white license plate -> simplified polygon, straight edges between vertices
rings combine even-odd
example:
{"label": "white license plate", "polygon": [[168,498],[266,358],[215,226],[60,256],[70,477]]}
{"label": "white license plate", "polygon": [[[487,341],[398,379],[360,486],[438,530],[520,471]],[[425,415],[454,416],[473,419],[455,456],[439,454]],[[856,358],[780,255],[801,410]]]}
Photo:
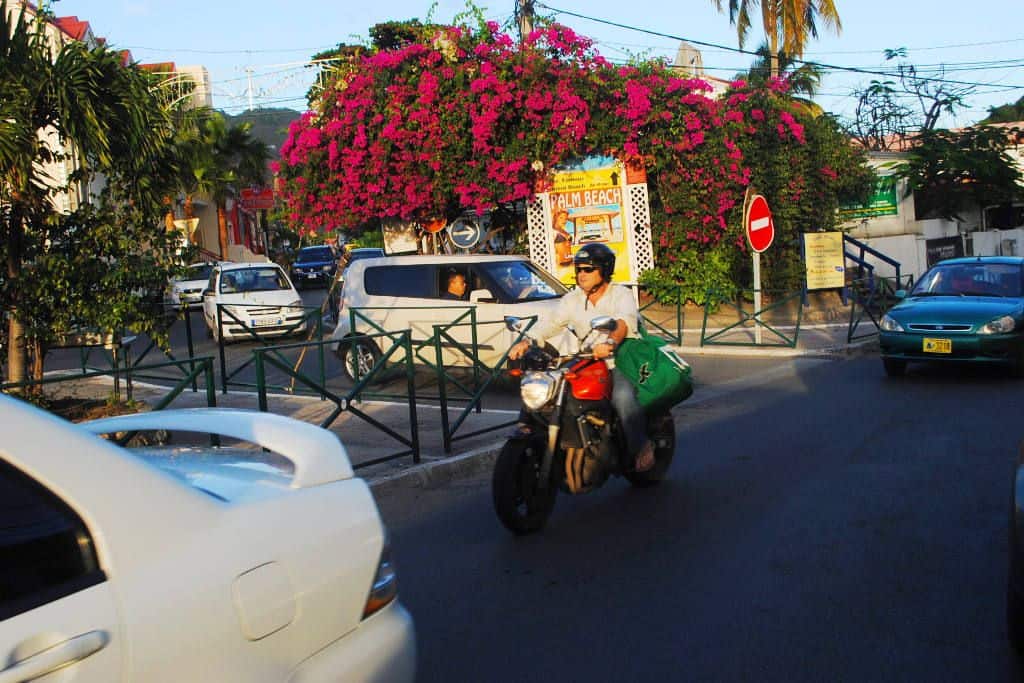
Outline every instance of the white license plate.
{"label": "white license plate", "polygon": [[309,273],[305,276],[309,279],[314,279],[318,276],[314,273]]}
{"label": "white license plate", "polygon": [[255,328],[263,327],[278,326],[283,323],[283,319],[274,319],[267,318],[263,319],[252,319],[250,322],[250,327]]}

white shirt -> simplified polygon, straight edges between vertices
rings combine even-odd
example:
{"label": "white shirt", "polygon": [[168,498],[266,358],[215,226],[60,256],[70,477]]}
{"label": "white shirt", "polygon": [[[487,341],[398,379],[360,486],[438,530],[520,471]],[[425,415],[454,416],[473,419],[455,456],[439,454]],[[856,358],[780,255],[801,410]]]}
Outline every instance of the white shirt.
{"label": "white shirt", "polygon": [[638,327],[639,312],[633,293],[625,287],[611,283],[608,288],[596,303],[589,302],[582,288],[576,287],[561,298],[558,305],[552,314],[539,316],[537,323],[527,334],[532,338],[543,341],[555,336],[567,326],[572,328],[579,339],[583,339],[590,330],[591,319],[601,316],[610,316],[625,323],[627,327],[626,337],[639,338]]}

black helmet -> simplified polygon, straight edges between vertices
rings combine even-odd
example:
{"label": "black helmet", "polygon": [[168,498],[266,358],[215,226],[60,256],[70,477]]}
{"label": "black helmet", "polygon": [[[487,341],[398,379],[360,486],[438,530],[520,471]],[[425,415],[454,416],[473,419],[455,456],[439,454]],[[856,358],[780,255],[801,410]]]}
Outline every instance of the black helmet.
{"label": "black helmet", "polygon": [[616,255],[607,245],[600,243],[588,243],[581,247],[576,253],[573,260],[574,266],[583,265],[590,265],[596,267],[599,271],[604,281],[610,282],[615,268]]}

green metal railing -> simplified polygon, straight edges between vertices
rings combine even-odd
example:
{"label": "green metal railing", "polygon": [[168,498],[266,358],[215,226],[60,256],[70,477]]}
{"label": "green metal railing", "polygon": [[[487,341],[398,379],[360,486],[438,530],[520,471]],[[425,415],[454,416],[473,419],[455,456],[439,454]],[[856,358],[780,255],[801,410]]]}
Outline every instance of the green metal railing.
{"label": "green metal railing", "polygon": [[[850,315],[847,336],[848,343],[877,335],[882,316],[898,301],[894,293],[900,289],[910,289],[913,285],[913,274],[894,277],[870,276],[853,280],[849,285],[851,294]],[[865,333],[858,333],[859,325],[869,319],[873,326]]]}
{"label": "green metal railing", "polygon": [[[764,346],[796,348],[802,317],[801,290],[788,293],[774,293],[779,295],[773,303],[758,310],[750,311],[745,310],[743,302],[747,293],[754,294],[755,290],[742,290],[737,301],[714,290],[708,290],[701,332],[701,346],[710,345],[755,347]],[[796,313],[792,338],[765,319],[773,319],[775,314],[796,302]],[[708,326],[710,310],[734,310],[738,320],[709,334]],[[756,333],[757,328],[769,332],[772,336],[772,341],[743,340],[727,339],[730,335],[734,337],[739,331],[748,336],[752,331]],[[773,294],[767,290],[759,290],[763,293]]]}
{"label": "green metal railing", "polygon": [[[259,411],[268,412],[268,384],[265,379],[268,365],[282,371],[326,400],[335,403],[335,409],[318,425],[326,429],[344,412],[349,412],[392,437],[407,448],[398,452],[355,465],[356,469],[411,455],[415,464],[420,463],[420,452],[411,331],[401,331],[356,336],[352,341],[367,341],[374,344],[374,339],[390,339],[392,343],[366,375],[359,378],[354,386],[341,396],[325,385],[322,368],[318,380],[298,371],[279,352],[294,349],[318,348],[322,358],[324,345],[337,343],[333,340],[295,343],[253,350],[253,362],[255,366]],[[408,438],[375,419],[354,405],[363,395],[365,390],[374,380],[377,374],[384,371],[386,364],[400,349],[405,357],[397,362],[404,364],[408,394],[402,397],[408,402],[410,421],[410,434]]]}
{"label": "green metal railing", "polygon": [[[443,444],[445,452],[451,454],[453,442],[513,425],[515,420],[481,429],[455,437],[456,433],[473,411],[481,412],[483,395],[507,362],[508,354],[512,347],[526,336],[526,332],[537,322],[537,316],[525,318],[529,323],[520,331],[493,368],[481,363],[478,359],[476,325],[481,324],[503,324],[504,321],[478,323],[475,319],[470,323],[461,323],[457,320],[451,323],[433,326],[437,378],[438,382]],[[472,388],[466,387],[447,371],[443,360],[444,346],[461,352],[472,362],[473,384]],[[448,403],[452,400],[447,393],[449,382],[467,396],[465,406],[453,422],[448,417]],[[471,324],[472,343],[469,347],[452,337],[450,331],[454,328],[463,327]],[[487,375],[482,384],[480,379],[481,372]]]}
{"label": "green metal railing", "polygon": [[[208,407],[216,407],[215,383],[213,372],[213,357],[207,356],[186,360],[173,361],[137,366],[120,367],[104,370],[71,373],[64,375],[20,382],[9,382],[0,384],[0,391],[9,392],[14,389],[18,389],[67,383],[97,377],[107,377],[113,375],[116,386],[121,375],[125,375],[128,400],[133,400],[132,377],[140,371],[147,371],[176,366],[182,370],[183,375],[151,409],[160,410],[165,408],[191,384],[195,382],[199,376],[203,376]],[[115,398],[119,400],[119,394],[115,392]]]}
{"label": "green metal railing", "polygon": [[[683,306],[684,302],[681,285],[674,288],[675,327],[674,331],[667,328],[644,312],[651,311],[654,307],[666,305],[654,298],[649,302],[639,308],[640,321],[646,332],[656,334],[676,345],[681,345],[683,340]],[[646,286],[638,286],[638,292],[650,291]]]}
{"label": "green metal railing", "polygon": [[[227,365],[224,329],[227,321],[232,321],[242,327],[243,338],[255,340],[272,352],[277,352],[277,349],[290,348],[295,345],[275,345],[273,342],[292,334],[306,330],[307,321],[314,320],[317,342],[323,342],[323,324],[320,306],[281,306],[282,309],[300,309],[304,311],[303,316],[283,330],[276,330],[271,337],[265,336],[243,319],[232,309],[263,308],[268,306],[253,304],[217,304],[217,332],[222,393],[227,393],[229,384],[237,387],[256,388],[256,383],[236,381],[235,378],[255,362],[252,357],[229,371]],[[324,365],[323,345],[319,344],[318,348],[321,373],[321,385],[324,381],[323,372]],[[279,357],[284,364],[288,361],[284,357]],[[285,391],[286,387],[274,387]]]}

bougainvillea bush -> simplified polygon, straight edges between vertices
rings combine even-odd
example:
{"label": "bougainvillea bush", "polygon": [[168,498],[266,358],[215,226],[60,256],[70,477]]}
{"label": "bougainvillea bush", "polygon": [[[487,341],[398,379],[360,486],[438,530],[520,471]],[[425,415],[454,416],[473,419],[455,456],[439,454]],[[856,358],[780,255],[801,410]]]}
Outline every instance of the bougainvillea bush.
{"label": "bougainvillea bush", "polygon": [[723,98],[711,98],[711,87],[703,80],[682,78],[660,62],[617,67],[597,54],[591,41],[558,24],[544,27],[518,45],[493,22],[476,26],[422,27],[418,38],[394,49],[370,51],[349,59],[327,83],[317,107],[292,125],[278,165],[287,219],[306,230],[354,229],[384,218],[425,221],[453,217],[467,210],[482,212],[530,199],[553,165],[582,155],[607,154],[645,164],[652,198],[652,228],[657,266],[645,279],[662,294],[681,285],[684,298],[702,301],[707,286],[733,287],[748,260],[740,226],[743,197],[748,186],[755,185],[773,204],[779,248],[772,253],[781,266],[799,259],[799,232],[833,227],[838,199],[867,191],[871,176],[860,154],[847,144],[829,118],[813,119],[788,96],[785,81],[774,81],[759,90],[737,81]]}

